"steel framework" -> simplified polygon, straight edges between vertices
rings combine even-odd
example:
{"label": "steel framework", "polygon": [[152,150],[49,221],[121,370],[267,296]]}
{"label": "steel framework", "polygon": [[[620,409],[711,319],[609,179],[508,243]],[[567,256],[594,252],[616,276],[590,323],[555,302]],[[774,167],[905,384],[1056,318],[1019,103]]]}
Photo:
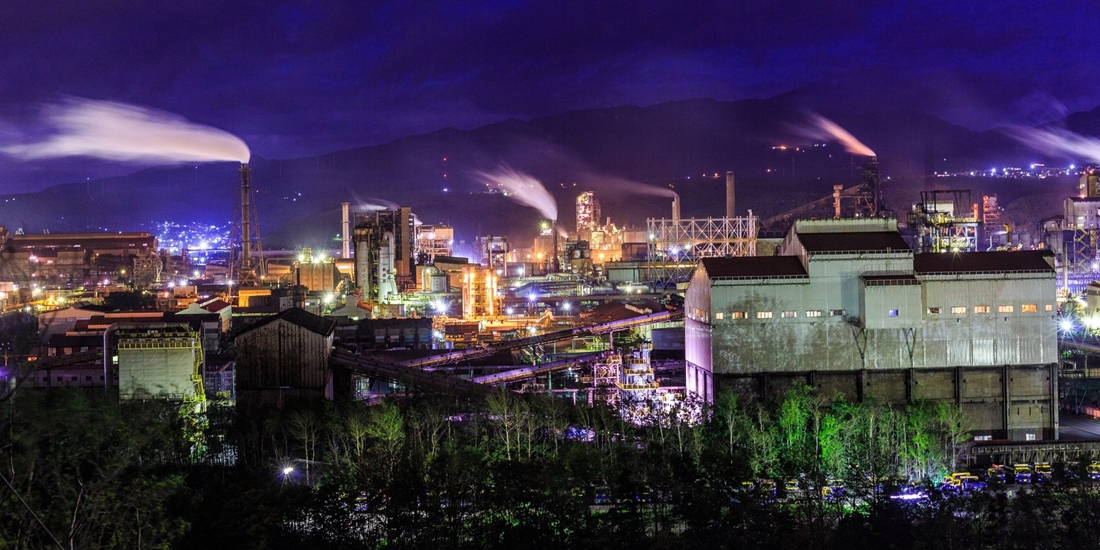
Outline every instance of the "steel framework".
{"label": "steel framework", "polygon": [[940,190],[921,192],[921,201],[910,214],[910,223],[917,230],[919,252],[977,251],[977,232],[980,221],[977,212],[977,206],[970,203],[970,190]]}
{"label": "steel framework", "polygon": [[695,218],[674,220],[647,218],[648,242],[647,271],[650,284],[662,286],[686,281],[699,258],[755,256],[758,227],[758,218],[751,213],[747,216],[730,218]]}

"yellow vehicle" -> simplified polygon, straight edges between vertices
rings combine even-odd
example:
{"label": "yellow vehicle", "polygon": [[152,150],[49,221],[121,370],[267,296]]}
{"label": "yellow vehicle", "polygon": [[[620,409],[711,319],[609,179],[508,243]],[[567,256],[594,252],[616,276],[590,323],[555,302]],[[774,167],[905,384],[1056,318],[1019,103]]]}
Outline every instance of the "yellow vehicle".
{"label": "yellow vehicle", "polygon": [[1013,477],[1016,484],[1030,484],[1032,481],[1032,470],[1028,464],[1015,464],[1013,467]]}
{"label": "yellow vehicle", "polygon": [[829,478],[821,489],[821,496],[827,498],[838,498],[843,496],[845,490],[844,485],[842,480],[837,478]]}
{"label": "yellow vehicle", "polygon": [[1095,463],[1090,463],[1087,467],[1086,472],[1088,479],[1095,481],[1100,481],[1100,463],[1093,462]]}
{"label": "yellow vehicle", "polygon": [[1035,481],[1042,483],[1051,481],[1053,478],[1053,470],[1050,463],[1044,462],[1035,463],[1034,471]]}

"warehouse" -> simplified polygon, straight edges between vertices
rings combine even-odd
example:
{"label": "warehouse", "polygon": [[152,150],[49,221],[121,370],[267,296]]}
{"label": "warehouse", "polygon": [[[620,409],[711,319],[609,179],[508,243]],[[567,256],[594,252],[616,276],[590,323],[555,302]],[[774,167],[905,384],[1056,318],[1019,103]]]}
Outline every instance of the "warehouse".
{"label": "warehouse", "polygon": [[853,401],[871,398],[891,403],[944,399],[961,405],[975,439],[1057,439],[1057,357],[1055,273],[1049,251],[913,253],[897,232],[896,221],[884,219],[800,220],[785,239],[778,257],[705,258],[696,269],[686,294],[685,346],[687,387],[711,401],[716,391],[727,387],[752,391],[764,396],[781,394],[792,384],[809,383],[825,396],[840,394]]}

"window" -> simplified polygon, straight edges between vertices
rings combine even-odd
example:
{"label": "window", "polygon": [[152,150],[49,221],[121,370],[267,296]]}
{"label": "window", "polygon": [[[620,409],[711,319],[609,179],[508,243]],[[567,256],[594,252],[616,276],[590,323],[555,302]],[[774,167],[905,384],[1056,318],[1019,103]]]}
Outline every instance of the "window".
{"label": "window", "polygon": [[773,316],[773,312],[769,311],[757,311],[756,314],[756,318],[759,319],[771,319]]}
{"label": "window", "polygon": [[734,311],[736,312],[732,312],[732,319],[747,319],[748,317],[748,312],[742,311]]}
{"label": "window", "polygon": [[975,442],[976,441],[991,441],[992,439],[992,435],[978,435],[974,437]]}
{"label": "window", "polygon": [[61,382],[63,379],[63,377],[61,376],[57,376],[56,379],[57,382]]}
{"label": "window", "polygon": [[974,312],[977,313],[982,314],[986,314],[990,313],[990,306],[986,305],[979,305],[974,307]]}
{"label": "window", "polygon": [[1028,433],[1026,434],[1025,435],[1025,440],[1028,441],[1034,441],[1038,438],[1036,438],[1036,434],[1032,433]]}
{"label": "window", "polygon": [[1011,313],[1014,311],[1014,307],[1011,305],[1000,305],[997,309],[998,313]]}
{"label": "window", "polygon": [[1037,304],[1022,304],[1021,309],[1021,313],[1035,313],[1038,311]]}
{"label": "window", "polygon": [[899,312],[899,310],[895,309],[890,309],[892,310],[888,310],[888,316],[893,317],[897,317]]}
{"label": "window", "polygon": [[806,311],[806,317],[811,318],[817,318],[822,316],[822,311],[820,310],[810,310]]}
{"label": "window", "polygon": [[966,306],[954,306],[949,310],[953,314],[966,314],[967,310]]}
{"label": "window", "polygon": [[842,309],[832,309],[834,310],[830,310],[830,315],[833,316],[845,316],[846,314],[846,310]]}
{"label": "window", "polygon": [[86,376],[86,381],[91,381],[92,379],[93,378],[89,375],[90,376]]}
{"label": "window", "polygon": [[927,314],[933,315],[937,315],[941,313],[942,309],[941,307],[928,307],[926,311]]}
{"label": "window", "polygon": [[797,312],[793,310],[782,311],[781,316],[783,318],[796,318],[797,316]]}
{"label": "window", "polygon": [[718,320],[723,320],[724,318],[724,312],[716,312],[714,315],[715,319]]}
{"label": "window", "polygon": [[1051,304],[1047,304],[1044,306],[1044,310],[1047,312],[1052,312],[1053,310],[1053,305]]}

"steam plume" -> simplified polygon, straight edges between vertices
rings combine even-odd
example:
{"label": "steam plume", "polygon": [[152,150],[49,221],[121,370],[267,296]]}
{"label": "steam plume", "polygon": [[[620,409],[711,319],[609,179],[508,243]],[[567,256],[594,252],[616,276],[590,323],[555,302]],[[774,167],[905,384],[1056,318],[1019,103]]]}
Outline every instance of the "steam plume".
{"label": "steam plume", "polygon": [[477,172],[475,176],[484,183],[500,188],[518,202],[536,209],[546,218],[552,221],[557,221],[557,208],[556,201],[539,181],[528,175],[514,170],[506,165],[502,165],[494,172]]}
{"label": "steam plume", "polygon": [[1025,127],[1016,127],[1008,130],[1008,134],[1021,143],[1044,153],[1054,155],[1070,154],[1075,156],[1084,157],[1091,162],[1100,162],[1100,139],[1084,136],[1062,129],[1045,130]]}
{"label": "steam plume", "polygon": [[251,155],[247,145],[239,138],[219,129],[190,122],[174,114],[115,102],[73,98],[45,109],[45,118],[56,127],[56,133],[44,141],[38,143],[8,146],[0,149],[7,154],[29,160],[76,156],[84,156],[117,161],[169,163],[184,162],[231,161],[248,162]]}
{"label": "steam plume", "polygon": [[876,156],[875,152],[861,142],[846,130],[834,122],[816,113],[807,113],[811,126],[798,128],[799,132],[813,139],[833,140],[841,143],[848,152],[856,155],[867,156]]}

